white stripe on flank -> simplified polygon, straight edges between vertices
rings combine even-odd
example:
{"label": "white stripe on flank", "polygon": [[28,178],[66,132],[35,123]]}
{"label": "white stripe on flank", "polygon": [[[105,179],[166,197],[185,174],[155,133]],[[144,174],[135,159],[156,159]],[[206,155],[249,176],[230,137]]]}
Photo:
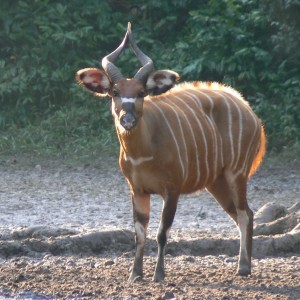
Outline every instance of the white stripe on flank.
{"label": "white stripe on flank", "polygon": [[[199,90],[195,91],[199,93],[200,93],[208,99],[211,105],[209,113],[209,120],[213,129],[214,134],[215,144],[217,145],[216,152],[216,156],[215,161],[217,162],[218,160],[218,164],[215,165],[216,169],[219,164],[218,157],[219,153],[220,154],[221,164],[222,169],[224,165],[224,157],[222,149],[223,149],[223,141],[221,137],[220,140],[220,145],[218,144],[217,133],[217,128],[213,115],[214,102],[212,98],[210,96],[203,92]],[[203,109],[202,104],[199,98],[196,98],[200,104],[202,109]]]}
{"label": "white stripe on flank", "polygon": [[[185,138],[185,134],[184,134],[182,126],[181,121],[177,112],[172,106],[174,104],[173,101],[171,106],[166,100],[164,103],[169,106],[169,107],[176,115],[179,125],[183,142],[184,146],[185,157],[186,165],[186,170],[184,178],[184,183],[186,182],[188,175],[188,160],[187,147]],[[167,99],[166,96],[165,99]]]}
{"label": "white stripe on flank", "polygon": [[[245,176],[246,175],[246,171],[249,163],[250,150],[257,132],[258,126],[258,125],[255,114],[249,106],[247,102],[241,97],[232,98],[236,96],[237,95],[230,94],[228,98],[225,98],[225,97],[221,95],[221,93],[214,91],[215,92],[223,97],[224,100],[226,101],[226,99],[231,101],[236,107],[238,112],[239,120],[239,133],[237,142],[238,148],[238,152],[236,157],[235,158],[235,163],[232,167],[233,161],[231,162],[231,166],[233,170],[237,170],[236,169],[241,158],[242,152],[245,153],[245,150],[247,150],[247,155],[244,155],[243,164],[239,169],[240,171],[237,173],[241,173]],[[243,119],[241,111],[240,106],[243,106],[249,113],[249,114],[253,120],[255,127],[250,142],[247,140],[248,144],[248,148],[242,151],[241,146],[242,148],[243,132],[244,128],[243,127]],[[237,99],[239,100],[239,102],[234,100]],[[234,145],[231,146],[234,147]]]}
{"label": "white stripe on flank", "polygon": [[245,159],[244,166],[242,168],[244,176],[248,175],[247,172],[247,167],[249,172],[252,163],[252,161],[250,167],[248,168],[250,156],[250,151],[254,141],[255,137],[257,133],[257,130],[261,130],[259,125],[254,115],[254,113],[251,113],[251,115],[254,121],[255,126],[255,130],[253,130],[253,135],[249,144],[248,145],[247,156],[246,154]]}
{"label": "white stripe on flank", "polygon": [[230,165],[232,165],[235,156],[233,142],[232,128],[233,130],[232,123],[232,113],[230,105],[225,97],[223,95],[223,99],[225,100],[226,105],[228,109],[228,115],[227,113],[228,119],[228,130],[230,143],[231,157],[231,161]]}
{"label": "white stripe on flank", "polygon": [[130,162],[133,166],[137,166],[143,163],[148,161],[153,160],[153,156],[145,157],[140,157],[136,159],[131,158],[133,157],[127,156],[126,155],[125,160]]}
{"label": "white stripe on flank", "polygon": [[[259,135],[261,129],[260,124],[258,121],[256,116],[251,108],[247,105],[245,105],[245,106],[252,118],[254,122],[255,128],[253,131],[253,135],[251,139],[249,144],[248,145],[247,155],[245,155],[245,162],[243,168],[242,168],[244,176],[249,175],[245,173],[247,173],[247,169],[249,162],[250,150],[253,144],[256,134],[258,134],[257,132],[259,129]],[[249,169],[248,172],[250,169],[249,167]],[[252,162],[251,163],[252,165]]]}
{"label": "white stripe on flank", "polygon": [[[232,166],[234,159],[235,155],[234,151],[234,147],[232,131],[233,126],[232,125],[232,114],[231,107],[227,100],[227,99],[223,94],[219,93],[218,92],[214,90],[209,90],[212,92],[216,93],[222,97],[223,98],[226,105],[228,109],[227,115],[228,117],[228,130],[230,145],[231,157],[230,166]],[[202,93],[205,95],[207,94]],[[224,161],[223,164],[224,166]]]}
{"label": "white stripe on flank", "polygon": [[237,109],[239,118],[239,133],[237,143],[238,149],[238,153],[235,159],[235,163],[233,167],[233,171],[234,170],[237,168],[239,161],[241,157],[241,151],[242,141],[243,125],[243,119],[242,115],[241,110],[237,102],[233,99],[233,95],[230,95],[228,99],[229,99],[233,102]]}
{"label": "white stripe on flank", "polygon": [[201,134],[203,138],[205,149],[205,161],[206,175],[206,179],[205,183],[206,183],[208,178],[209,178],[209,174],[210,172],[208,164],[208,149],[206,137],[204,131],[204,130],[201,123],[198,118],[198,117],[193,109],[183,100],[179,97],[174,95],[180,102],[188,108],[194,117],[194,118],[196,121],[201,132]]}
{"label": "white stripe on flank", "polygon": [[168,120],[163,111],[152,99],[151,100],[150,98],[148,103],[150,103],[155,107],[156,107],[162,116],[171,134],[175,144],[177,150],[178,158],[179,159],[182,171],[182,178],[185,178],[184,173],[184,168],[182,160],[180,153],[180,151],[178,143],[175,135],[172,129],[172,128],[169,123]]}
{"label": "white stripe on flank", "polygon": [[[213,115],[214,102],[212,98],[210,96],[206,95],[207,98],[210,102],[211,106],[209,114],[212,123],[212,127],[213,125],[215,129],[214,135],[215,134],[216,143],[217,143],[217,139],[216,132],[217,128]],[[220,140],[220,145],[217,145],[217,154],[216,162],[219,154],[220,154],[221,164],[222,169],[224,165],[224,157],[222,149],[223,149],[223,141],[221,137]]]}
{"label": "white stripe on flank", "polygon": [[[254,113],[247,102],[238,94],[237,95],[229,93],[229,97],[225,98],[220,92],[214,91],[212,91],[223,97],[224,101],[229,100],[234,104],[237,109],[239,118],[239,133],[237,142],[238,150],[237,156],[235,158],[235,163],[232,167],[233,161],[231,162],[231,166],[233,170],[236,170],[238,166],[239,162],[242,157],[242,153],[245,153],[247,149],[247,155],[243,155],[243,165],[239,168],[239,172],[236,174],[242,174],[246,177],[246,172],[249,162],[250,150],[252,145],[259,126],[256,117]],[[243,119],[243,115],[241,112],[241,106],[245,108],[249,113],[249,114],[253,120],[255,127],[250,142],[248,142],[248,148],[242,150],[243,134],[244,126]],[[246,126],[248,126],[247,123]],[[235,101],[238,100],[240,101]]]}
{"label": "white stripe on flank", "polygon": [[[190,129],[191,133],[193,139],[196,157],[196,163],[197,175],[196,179],[195,186],[198,185],[198,184],[200,180],[200,174],[199,157],[198,148],[194,132],[190,122],[186,114],[181,110],[182,113],[185,118],[188,125]],[[175,102],[171,103],[179,109],[181,109]]]}
{"label": "white stripe on flank", "polygon": [[[213,137],[214,142],[213,149],[215,156],[213,163],[214,163],[214,174],[217,174],[217,169],[219,165],[218,156],[219,152],[223,153],[222,152],[221,149],[218,144],[217,136],[216,131],[216,127],[213,121],[212,111],[213,109],[213,100],[206,94],[202,92],[197,90],[197,92],[202,93],[200,94],[204,96],[210,101],[211,105],[210,112],[209,111],[209,116],[207,116],[203,109],[202,103],[199,98],[195,95],[191,93],[186,91],[186,93],[190,95],[190,99],[192,99],[196,106],[200,107],[201,110],[206,118],[208,122],[208,124],[211,128],[211,130]],[[223,168],[223,159],[221,162]]]}
{"label": "white stripe on flank", "polygon": [[[228,97],[221,93],[216,91],[211,91],[218,95],[222,97],[226,103],[227,107],[231,106],[230,107],[231,123],[231,131],[230,133],[232,138],[231,149],[232,156],[231,160],[230,167],[233,171],[237,166],[240,158],[241,150],[241,143],[243,126],[242,125],[242,118],[241,111],[237,103],[232,99],[231,95]],[[232,114],[231,105],[229,104],[229,100],[235,106],[238,112],[239,120],[238,124],[239,126],[239,134],[237,138],[237,142],[235,144],[233,140],[235,138],[232,133],[233,128],[232,125]],[[237,145],[238,149],[238,153],[236,155],[235,150],[235,145]]]}
{"label": "white stripe on flank", "polygon": [[[243,174],[244,176],[248,175],[246,173],[249,163],[250,150],[253,144],[255,137],[257,133],[257,130],[260,130],[260,126],[257,120],[256,116],[253,111],[250,107],[248,103],[248,102],[245,101],[241,95],[233,95],[232,93],[232,96],[236,96],[236,97],[239,101],[240,102],[236,102],[235,101],[236,105],[243,106],[249,113],[249,114],[253,120],[254,126],[255,124],[255,129],[253,130],[253,134],[250,141],[248,144],[247,154],[243,155],[244,159],[244,163],[243,166],[241,166],[240,170]],[[240,145],[242,142],[242,134],[240,131]],[[244,153],[245,153],[246,148],[245,150],[244,148],[242,152],[239,147],[239,151],[241,151],[239,155],[243,152]],[[247,127],[249,123],[249,120],[246,125]],[[232,100],[233,101],[232,97],[230,97]],[[238,161],[241,158],[239,157]],[[246,140],[249,141],[249,140],[250,139]],[[238,165],[234,166],[237,167],[237,166]]]}
{"label": "white stripe on flank", "polygon": [[122,104],[123,103],[135,103],[136,99],[137,98],[131,98],[121,97]]}

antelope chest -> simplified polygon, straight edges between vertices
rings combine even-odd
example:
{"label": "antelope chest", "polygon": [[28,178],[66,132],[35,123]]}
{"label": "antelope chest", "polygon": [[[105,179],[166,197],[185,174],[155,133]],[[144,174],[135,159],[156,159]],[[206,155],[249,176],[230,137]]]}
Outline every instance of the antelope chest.
{"label": "antelope chest", "polygon": [[164,188],[162,184],[163,183],[161,171],[153,163],[153,156],[145,157],[133,158],[129,156],[125,157],[124,156],[120,158],[120,167],[130,186],[133,191],[141,193],[153,194],[153,193],[157,194],[161,194],[163,192]]}

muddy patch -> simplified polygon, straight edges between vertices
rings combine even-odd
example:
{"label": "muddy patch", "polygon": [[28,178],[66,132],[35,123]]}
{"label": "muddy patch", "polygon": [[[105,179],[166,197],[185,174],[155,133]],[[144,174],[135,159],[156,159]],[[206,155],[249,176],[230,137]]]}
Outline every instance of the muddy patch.
{"label": "muddy patch", "polygon": [[[0,296],[5,298],[32,299],[51,299],[55,298],[74,299],[263,299],[298,299],[300,295],[299,285],[300,261],[300,244],[299,231],[283,233],[269,237],[265,236],[255,236],[253,250],[253,275],[243,278],[235,275],[239,245],[238,238],[238,231],[232,221],[209,194],[205,192],[182,197],[180,201],[167,251],[166,268],[167,277],[164,283],[153,283],[151,279],[154,270],[156,250],[155,234],[158,226],[162,202],[156,195],[152,200],[151,217],[145,259],[145,274],[143,282],[127,283],[134,252],[134,241],[131,208],[128,188],[125,181],[119,171],[116,160],[109,160],[90,166],[69,167],[59,162],[41,162],[33,164],[7,160],[0,162]],[[298,169],[270,169],[264,168],[249,181],[248,197],[251,208],[256,211],[268,202],[274,202],[288,208],[300,200],[300,173]],[[279,245],[290,245],[283,248]]]}

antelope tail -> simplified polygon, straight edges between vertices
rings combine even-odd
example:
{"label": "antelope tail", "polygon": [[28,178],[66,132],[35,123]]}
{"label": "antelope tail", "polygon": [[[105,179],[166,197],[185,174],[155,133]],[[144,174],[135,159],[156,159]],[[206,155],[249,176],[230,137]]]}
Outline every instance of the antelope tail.
{"label": "antelope tail", "polygon": [[265,127],[261,126],[261,132],[260,147],[256,156],[251,166],[251,167],[248,178],[249,177],[250,177],[256,172],[260,165],[262,161],[266,151],[266,137],[265,133],[264,128]]}

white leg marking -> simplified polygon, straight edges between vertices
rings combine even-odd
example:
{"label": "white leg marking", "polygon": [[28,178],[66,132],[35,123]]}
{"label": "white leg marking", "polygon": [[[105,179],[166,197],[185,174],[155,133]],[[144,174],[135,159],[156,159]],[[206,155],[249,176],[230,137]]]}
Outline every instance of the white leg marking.
{"label": "white leg marking", "polygon": [[143,244],[145,243],[145,229],[143,225],[139,222],[135,222],[135,229],[138,240],[139,241]]}
{"label": "white leg marking", "polygon": [[246,242],[247,240],[247,227],[249,222],[249,218],[246,211],[237,209],[237,219],[238,225],[240,232],[240,253],[241,257],[242,257],[248,261],[247,248]]}

